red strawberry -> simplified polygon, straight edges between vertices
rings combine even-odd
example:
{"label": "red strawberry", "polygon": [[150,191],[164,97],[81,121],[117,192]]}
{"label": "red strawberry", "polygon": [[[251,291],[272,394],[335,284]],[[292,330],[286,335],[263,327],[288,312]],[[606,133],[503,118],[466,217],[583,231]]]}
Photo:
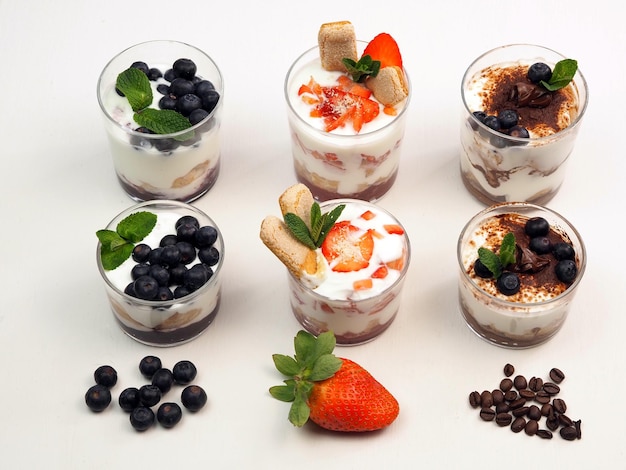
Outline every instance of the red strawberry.
{"label": "red strawberry", "polygon": [[321,333],[317,338],[304,331],[299,331],[295,339],[296,356],[292,357],[275,354],[273,358],[277,369],[289,378],[281,385],[270,388],[271,395],[281,401],[292,402],[288,420],[298,427],[302,426],[309,420],[326,429],[343,432],[360,432],[377,430],[389,426],[399,415],[399,404],[393,395],[368,372],[359,365],[348,359],[338,358],[332,354],[335,344],[335,338],[332,332]]}
{"label": "red strawberry", "polygon": [[374,249],[374,241],[371,231],[364,232],[356,226],[351,225],[349,221],[336,222],[321,245],[322,253],[331,266],[333,271],[338,272],[344,272],[357,271],[368,266]]}
{"label": "red strawberry", "polygon": [[402,68],[402,57],[398,46],[393,37],[386,33],[381,33],[371,40],[364,50],[363,55],[369,55],[373,60],[377,60],[381,62],[380,67],[395,66]]}

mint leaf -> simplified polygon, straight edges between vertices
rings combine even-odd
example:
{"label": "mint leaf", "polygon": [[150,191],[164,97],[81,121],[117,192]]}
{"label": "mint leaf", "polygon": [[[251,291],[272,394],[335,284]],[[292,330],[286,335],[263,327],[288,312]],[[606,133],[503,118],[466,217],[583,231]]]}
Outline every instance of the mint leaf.
{"label": "mint leaf", "polygon": [[485,248],[482,247],[478,249],[478,255],[481,262],[491,271],[495,278],[497,278],[501,275],[502,271],[502,265],[499,257],[493,252]]}
{"label": "mint leaf", "polygon": [[153,100],[153,95],[149,80],[145,73],[136,68],[132,67],[117,75],[116,88],[122,92],[128,100],[133,110],[137,112],[151,105]]}
{"label": "mint leaf", "polygon": [[329,213],[324,214],[322,217],[322,229],[319,235],[316,243],[317,247],[321,247],[324,240],[330,231],[341,214],[346,205],[342,204],[337,206]]}
{"label": "mint leaf", "polygon": [[105,270],[114,270],[130,257],[134,248],[134,244],[126,242],[124,244],[120,245],[113,249],[104,245],[101,246],[101,250],[100,252],[102,265]]}
{"label": "mint leaf", "polygon": [[328,233],[338,218],[345,207],[343,204],[336,207],[329,213],[321,214],[321,210],[318,203],[314,201],[311,211],[311,231],[304,221],[300,217],[293,213],[285,213],[284,218],[285,224],[297,240],[313,250],[321,246]]}
{"label": "mint leaf", "polygon": [[365,55],[357,62],[348,58],[341,59],[348,73],[355,82],[364,82],[368,76],[374,77],[378,75],[380,68],[381,62],[376,60],[372,60],[371,56]]}
{"label": "mint leaf", "polygon": [[121,237],[133,243],[141,242],[152,230],[156,224],[157,216],[152,213],[143,211],[131,214],[127,217],[118,223],[116,230]]}
{"label": "mint leaf", "polygon": [[576,60],[572,59],[565,59],[556,63],[551,77],[549,82],[541,81],[541,84],[550,91],[555,91],[565,87],[570,83],[577,71],[578,66]]}
{"label": "mint leaf", "polygon": [[515,237],[513,233],[509,232],[504,237],[500,248],[499,255],[500,261],[503,267],[505,267],[516,262],[516,242]]}
{"label": "mint leaf", "polygon": [[286,213],[284,216],[285,223],[290,231],[294,236],[297,240],[312,250],[316,250],[316,245],[312,238],[308,228],[305,223],[300,217],[295,214],[291,213]]}
{"label": "mint leaf", "polygon": [[[165,110],[148,108],[134,114],[134,119],[136,123],[151,130],[157,134],[169,134],[182,131],[191,127],[190,121],[179,113],[173,110]],[[179,141],[184,141],[193,137],[194,133],[192,130],[174,138]]]}

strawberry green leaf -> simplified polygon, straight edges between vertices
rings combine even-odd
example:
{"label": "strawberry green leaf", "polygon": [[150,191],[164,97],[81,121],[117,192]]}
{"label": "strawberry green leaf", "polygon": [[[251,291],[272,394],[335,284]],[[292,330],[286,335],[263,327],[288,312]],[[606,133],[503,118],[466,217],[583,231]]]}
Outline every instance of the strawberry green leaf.
{"label": "strawberry green leaf", "polygon": [[327,331],[318,335],[315,344],[315,353],[316,357],[320,357],[324,355],[331,354],[336,346],[336,339],[332,331]]}
{"label": "strawberry green leaf", "polygon": [[341,368],[343,361],[332,354],[325,354],[317,359],[308,377],[308,380],[315,381],[319,381],[327,379],[331,377]]}
{"label": "strawberry green leaf", "polygon": [[131,67],[118,75],[116,82],[116,88],[121,91],[128,100],[133,111],[137,112],[150,106],[153,100],[153,95],[149,80],[145,73],[136,68]]}
{"label": "strawberry green leaf", "polygon": [[276,369],[284,375],[292,377],[298,374],[301,368],[297,362],[294,358],[289,356],[279,354],[275,354],[272,356]]}
{"label": "strawberry green leaf", "polygon": [[311,366],[315,360],[316,344],[316,338],[310,333],[303,330],[300,330],[294,339],[295,359],[303,367]]}
{"label": "strawberry green leaf", "polygon": [[478,249],[478,253],[480,261],[491,271],[495,278],[499,278],[502,272],[502,265],[499,257],[494,253],[492,251],[482,247]]}
{"label": "strawberry green leaf", "polygon": [[274,386],[269,389],[271,396],[278,400],[285,402],[293,402],[295,399],[295,386],[291,380],[292,384],[288,384],[284,385]]}
{"label": "strawberry green leaf", "polygon": [[116,229],[118,234],[125,239],[133,243],[141,242],[152,230],[156,224],[157,216],[149,212],[143,211],[134,213],[119,222]]}
{"label": "strawberry green leaf", "polygon": [[499,251],[499,255],[500,261],[502,266],[505,267],[516,262],[516,244],[515,235],[509,231],[504,237]]}
{"label": "strawberry green leaf", "polygon": [[547,82],[541,80],[541,84],[550,91],[555,91],[568,85],[576,74],[578,67],[577,61],[573,59],[563,59],[555,64],[550,80]]}
{"label": "strawberry green leaf", "polygon": [[298,427],[303,426],[307,421],[310,415],[310,410],[307,403],[308,397],[305,393],[296,393],[295,398],[290,408],[289,414],[288,418],[291,423]]}

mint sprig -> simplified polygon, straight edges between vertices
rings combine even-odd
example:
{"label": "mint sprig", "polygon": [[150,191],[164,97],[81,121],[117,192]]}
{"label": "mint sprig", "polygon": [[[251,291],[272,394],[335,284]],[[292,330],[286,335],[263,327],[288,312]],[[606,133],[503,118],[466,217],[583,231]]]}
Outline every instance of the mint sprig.
{"label": "mint sprig", "polygon": [[[144,127],[157,134],[168,134],[180,132],[191,127],[190,121],[185,117],[173,110],[164,110],[149,108],[153,101],[153,95],[149,80],[146,74],[137,68],[131,67],[118,75],[116,82],[116,88],[123,93],[128,100],[134,112],[134,119],[139,125]],[[193,137],[193,131],[176,137],[176,140],[183,141]]]}
{"label": "mint sprig", "polygon": [[296,239],[312,250],[319,248],[345,207],[344,203],[337,206],[329,212],[322,214],[321,209],[318,203],[314,202],[311,208],[310,215],[310,230],[305,222],[297,215],[293,213],[286,213],[284,216],[285,223]]}
{"label": "mint sprig", "polygon": [[555,64],[550,80],[548,82],[544,81],[539,82],[548,90],[551,91],[555,91],[565,87],[570,83],[577,71],[578,67],[577,61],[573,59],[563,59]]}
{"label": "mint sprig", "polygon": [[496,254],[492,251],[483,247],[478,248],[478,252],[479,260],[488,268],[496,279],[500,277],[504,269],[507,266],[516,262],[516,242],[514,233],[509,232],[504,237],[498,254]]}
{"label": "mint sprig", "polygon": [[352,76],[353,81],[363,83],[368,76],[376,77],[380,71],[381,62],[377,60],[373,60],[370,55],[365,55],[357,62],[352,59],[348,58],[341,59],[347,70],[348,74]]}
{"label": "mint sprig", "polygon": [[100,254],[102,265],[105,270],[112,270],[118,267],[131,256],[135,244],[143,240],[153,229],[156,224],[157,216],[149,212],[144,211],[131,214],[119,222],[115,231],[106,229],[96,231],[96,235],[101,244]]}

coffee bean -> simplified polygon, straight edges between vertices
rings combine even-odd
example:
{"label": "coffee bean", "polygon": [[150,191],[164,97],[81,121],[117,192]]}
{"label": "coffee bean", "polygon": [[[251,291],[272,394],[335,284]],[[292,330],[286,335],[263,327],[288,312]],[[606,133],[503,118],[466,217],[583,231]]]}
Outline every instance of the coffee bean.
{"label": "coffee bean", "polygon": [[523,407],[516,408],[512,410],[512,412],[513,416],[518,417],[522,416],[522,417],[527,415],[529,407],[527,406],[521,406]]}
{"label": "coffee bean", "polygon": [[527,388],[527,381],[525,377],[521,375],[517,375],[514,379],[513,382],[515,387],[518,391]]}
{"label": "coffee bean", "polygon": [[519,398],[509,403],[510,409],[513,410],[523,407],[525,405],[526,401],[524,398]]}
{"label": "coffee bean", "polygon": [[539,437],[545,439],[552,439],[553,435],[551,431],[544,429],[539,429],[536,434]]}
{"label": "coffee bean", "polygon": [[492,408],[484,407],[480,409],[480,417],[485,421],[493,421],[496,415],[495,411]]}
{"label": "coffee bean", "polygon": [[532,390],[532,391],[537,392],[542,389],[543,385],[543,381],[541,378],[537,377],[532,377],[529,381],[528,387]]}
{"label": "coffee bean", "polygon": [[537,420],[530,419],[526,424],[524,429],[526,434],[530,436],[534,435],[537,433],[539,425]]}
{"label": "coffee bean", "polygon": [[574,426],[566,426],[560,429],[560,434],[563,439],[570,441],[577,439],[578,434]]}
{"label": "coffee bean", "polygon": [[496,413],[507,413],[510,411],[510,407],[508,403],[504,402],[497,405],[496,406]]}
{"label": "coffee bean", "polygon": [[542,390],[549,394],[550,395],[555,395],[559,393],[560,392],[560,388],[557,384],[550,382],[546,382],[543,386]]}
{"label": "coffee bean", "polygon": [[549,373],[549,375],[552,381],[558,384],[559,384],[564,380],[565,376],[563,372],[560,369],[556,368],[552,368]]}
{"label": "coffee bean", "polygon": [[506,391],[504,396],[506,401],[511,402],[517,399],[518,397],[518,396],[517,392],[513,390]]}
{"label": "coffee bean", "polygon": [[560,425],[566,427],[573,426],[574,423],[573,422],[569,417],[564,414],[558,414],[558,421]]}
{"label": "coffee bean", "polygon": [[541,404],[545,404],[549,403],[551,399],[551,395],[546,392],[547,391],[541,390],[536,393],[535,397],[535,401],[536,401]]}
{"label": "coffee bean", "polygon": [[511,426],[511,430],[516,433],[520,432],[525,428],[526,424],[526,420],[522,417],[518,417],[512,422]]}
{"label": "coffee bean", "polygon": [[559,398],[555,398],[552,402],[553,407],[556,412],[561,414],[566,412],[567,407],[565,401]]}
{"label": "coffee bean", "polygon": [[499,404],[503,403],[504,401],[504,394],[501,390],[497,389],[496,389],[491,392],[491,393],[493,401],[493,404],[497,406]]}
{"label": "coffee bean", "polygon": [[558,417],[555,415],[548,417],[546,420],[546,425],[551,431],[555,431],[559,428],[559,424]]}
{"label": "coffee bean", "polygon": [[534,405],[532,405],[528,407],[528,411],[527,416],[528,414],[529,419],[538,421],[540,420],[542,415],[540,410],[538,406]]}
{"label": "coffee bean", "polygon": [[512,376],[515,371],[515,370],[514,366],[508,363],[504,366],[504,367],[503,371],[505,376],[508,377]]}
{"label": "coffee bean", "polygon": [[493,406],[493,399],[492,395],[490,391],[484,390],[481,394],[481,407],[484,408],[488,408],[492,406]]}
{"label": "coffee bean", "polygon": [[519,393],[520,397],[521,397],[527,400],[533,400],[535,397],[535,392],[527,388],[520,390]]}
{"label": "coffee bean", "polygon": [[479,407],[481,403],[481,396],[479,392],[478,391],[474,391],[469,394],[469,402],[471,407],[475,408]]}
{"label": "coffee bean", "polygon": [[554,412],[553,407],[551,404],[547,403],[545,404],[543,404],[541,408],[541,413],[542,415],[547,417],[552,415]]}
{"label": "coffee bean", "polygon": [[581,426],[581,420],[577,420],[575,421],[574,422],[574,426],[577,432],[577,439],[581,439],[582,435]]}
{"label": "coffee bean", "polygon": [[497,413],[495,419],[497,425],[502,426],[502,427],[507,426],[512,423],[512,417],[509,413],[501,412],[502,413]]}
{"label": "coffee bean", "polygon": [[507,377],[500,382],[500,390],[504,392],[505,393],[511,390],[513,386],[513,381]]}

